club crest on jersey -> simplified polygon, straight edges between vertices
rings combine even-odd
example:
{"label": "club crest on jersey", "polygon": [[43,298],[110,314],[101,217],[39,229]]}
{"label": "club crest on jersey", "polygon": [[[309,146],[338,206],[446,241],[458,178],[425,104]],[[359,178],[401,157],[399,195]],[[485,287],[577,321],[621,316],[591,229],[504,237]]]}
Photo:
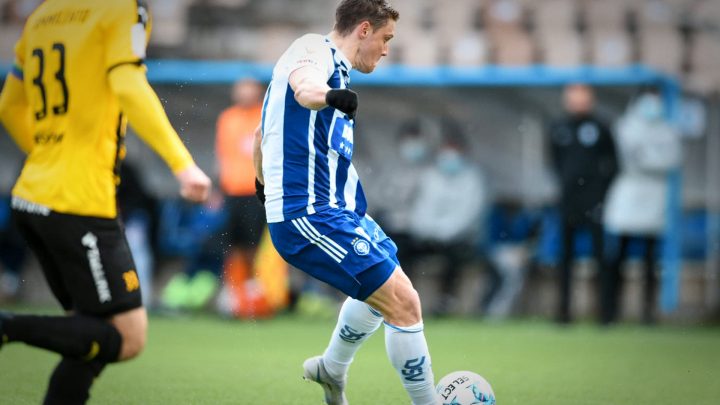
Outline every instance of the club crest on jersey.
{"label": "club crest on jersey", "polygon": [[370,244],[367,240],[360,238],[355,238],[352,243],[353,248],[356,254],[360,256],[365,256],[369,254],[370,250]]}

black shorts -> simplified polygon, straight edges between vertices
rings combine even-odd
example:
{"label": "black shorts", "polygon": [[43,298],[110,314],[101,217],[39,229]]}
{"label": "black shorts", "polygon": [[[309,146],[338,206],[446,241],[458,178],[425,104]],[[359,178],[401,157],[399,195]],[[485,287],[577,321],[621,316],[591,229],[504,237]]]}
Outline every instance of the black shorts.
{"label": "black shorts", "polygon": [[255,196],[243,196],[241,197],[225,196],[225,207],[227,214],[227,225],[224,233],[229,237],[229,243],[240,248],[248,248],[257,247],[260,241],[261,237],[266,225],[265,211],[263,207]]}
{"label": "black shorts", "polygon": [[62,214],[54,212],[32,213],[14,208],[12,214],[19,230],[38,259],[50,288],[52,292],[65,310],[88,315],[107,317],[143,306],[142,302],[139,281],[121,222],[117,219],[110,219]]}

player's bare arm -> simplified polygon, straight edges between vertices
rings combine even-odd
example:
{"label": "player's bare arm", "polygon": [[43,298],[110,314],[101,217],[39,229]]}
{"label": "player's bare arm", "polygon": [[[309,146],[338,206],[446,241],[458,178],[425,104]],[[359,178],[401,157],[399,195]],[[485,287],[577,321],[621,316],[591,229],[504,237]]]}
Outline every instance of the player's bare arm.
{"label": "player's bare arm", "polygon": [[29,112],[29,104],[24,90],[22,81],[12,73],[7,76],[3,90],[0,96],[0,120],[18,146],[24,153],[28,154],[33,146],[33,140],[31,116]]}
{"label": "player's bare arm", "polygon": [[294,71],[289,77],[289,83],[295,94],[295,98],[298,103],[304,107],[313,110],[320,110],[328,106],[336,108],[353,118],[357,109],[358,103],[358,98],[356,93],[349,89],[333,89],[329,87],[323,74],[318,68],[312,65],[308,65]]}
{"label": "player's bare arm", "polygon": [[262,152],[261,148],[262,136],[262,130],[260,124],[256,129],[254,133],[253,154],[253,161],[255,170],[255,174],[258,181],[262,184],[264,184],[264,179],[262,171]]}
{"label": "player's bare arm", "polygon": [[111,70],[108,75],[109,82],[114,93],[117,97],[124,113],[140,137],[163,158],[175,175],[180,184],[180,192],[183,198],[195,202],[203,202],[208,198],[211,185],[211,181],[195,163],[170,123],[157,96],[147,81],[143,67],[127,64]]}
{"label": "player's bare arm", "polygon": [[322,72],[315,66],[305,66],[294,71],[289,78],[289,83],[294,92],[296,101],[304,107],[313,110],[320,110],[327,107],[326,96],[331,89],[326,83],[326,79]]}

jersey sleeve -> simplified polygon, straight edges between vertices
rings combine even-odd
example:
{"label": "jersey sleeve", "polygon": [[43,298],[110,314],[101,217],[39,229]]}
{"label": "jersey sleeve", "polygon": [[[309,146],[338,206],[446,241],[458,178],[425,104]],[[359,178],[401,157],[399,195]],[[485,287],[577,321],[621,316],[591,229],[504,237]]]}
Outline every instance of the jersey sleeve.
{"label": "jersey sleeve", "polygon": [[115,2],[108,2],[108,10],[105,17],[105,30],[107,38],[106,44],[105,65],[108,70],[123,64],[142,64],[146,56],[146,50],[150,35],[151,21],[151,16],[145,0],[123,0]]}
{"label": "jersey sleeve", "polygon": [[25,29],[20,38],[16,44],[14,49],[14,53],[15,59],[12,67],[10,73],[17,78],[22,81],[24,79],[25,59],[25,51],[26,47],[25,40]]}
{"label": "jersey sleeve", "polygon": [[307,35],[297,40],[289,49],[286,61],[287,74],[289,75],[296,70],[304,67],[311,66],[326,74],[329,79],[334,70],[334,67],[329,47],[324,43],[322,37],[318,35]]}

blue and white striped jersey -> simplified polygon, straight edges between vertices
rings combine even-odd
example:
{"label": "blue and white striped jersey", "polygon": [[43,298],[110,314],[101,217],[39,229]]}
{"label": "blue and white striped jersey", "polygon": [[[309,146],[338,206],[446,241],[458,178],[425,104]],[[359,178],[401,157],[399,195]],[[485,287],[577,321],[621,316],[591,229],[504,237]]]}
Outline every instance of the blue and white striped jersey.
{"label": "blue and white striped jersey", "polygon": [[356,171],[351,162],[353,151],[353,133],[354,121],[338,110],[329,107],[316,112],[302,106],[294,99],[294,92],[287,81],[291,73],[304,66],[314,66],[327,75],[327,84],[333,89],[347,88],[349,84],[349,72],[352,67],[345,55],[326,37],[318,34],[308,34],[295,41],[281,57],[276,65],[264,101],[262,120],[262,167],[265,185],[267,219],[269,223],[281,222],[312,214],[330,208],[338,208],[353,211],[361,216],[365,214],[367,203]]}

